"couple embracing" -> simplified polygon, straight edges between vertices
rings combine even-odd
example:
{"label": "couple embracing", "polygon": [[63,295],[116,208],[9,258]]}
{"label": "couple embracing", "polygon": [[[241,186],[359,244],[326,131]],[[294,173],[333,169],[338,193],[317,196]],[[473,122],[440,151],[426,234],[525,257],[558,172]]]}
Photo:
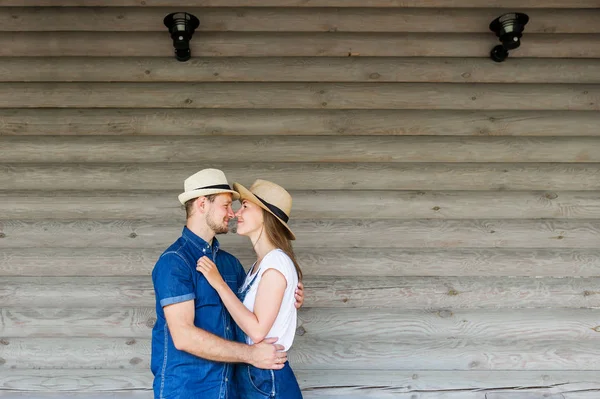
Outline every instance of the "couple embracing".
{"label": "couple embracing", "polygon": [[[181,237],[161,255],[152,272],[156,301],[157,321],[153,329],[151,368],[154,378],[154,399],[264,399],[269,398],[302,399],[300,388],[287,360],[287,352],[292,345],[295,333],[297,309],[303,302],[302,274],[290,244],[295,237],[288,224],[292,201],[288,192],[277,184],[257,179],[249,189],[237,183],[230,187],[223,172],[215,169],[205,169],[185,179],[183,192],[178,199],[185,206],[187,218]],[[229,220],[237,217],[237,234],[249,237],[257,258],[247,274],[236,257],[221,249],[215,235],[227,233]],[[237,199],[242,207],[234,214],[231,203]]]}

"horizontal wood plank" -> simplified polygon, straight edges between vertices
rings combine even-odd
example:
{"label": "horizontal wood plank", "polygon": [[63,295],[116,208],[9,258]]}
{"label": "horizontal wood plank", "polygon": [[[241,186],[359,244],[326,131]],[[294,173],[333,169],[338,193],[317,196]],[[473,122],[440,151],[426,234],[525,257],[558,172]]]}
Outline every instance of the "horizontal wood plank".
{"label": "horizontal wood plank", "polygon": [[116,57],[39,57],[0,57],[0,81],[7,82],[230,82],[422,82],[477,83],[554,83],[595,84],[600,83],[600,59],[554,59],[516,58],[499,66],[486,58],[429,58],[351,57],[257,57],[193,58],[174,67],[172,58]]}
{"label": "horizontal wood plank", "polygon": [[[430,310],[439,309],[493,308],[498,309],[527,308],[595,308],[600,306],[600,277],[584,278],[442,277],[363,277],[307,276],[304,280],[306,301],[305,308],[318,307],[346,308],[365,307]],[[7,277],[0,280],[0,298],[4,307],[57,308],[90,308],[123,306],[130,307],[155,307],[154,291],[150,277],[131,277]]]}
{"label": "horizontal wood plank", "polygon": [[399,342],[423,339],[441,340],[458,338],[480,340],[515,340],[519,339],[562,340],[600,340],[600,333],[595,330],[600,330],[600,313],[595,309],[541,309],[461,310],[453,311],[448,309],[419,311],[411,311],[392,309],[344,309],[310,308],[300,310],[296,336],[345,341],[359,341],[365,337],[373,341],[384,341]]}
{"label": "horizontal wood plank", "polygon": [[25,137],[6,136],[0,138],[0,159],[6,163],[29,163],[36,162],[59,163],[124,163],[163,162],[192,159],[201,153],[203,162],[221,162],[226,153],[236,154],[236,162],[252,162],[259,159],[263,162],[314,162],[318,163],[355,162],[371,163],[382,162],[443,162],[447,163],[458,162],[504,163],[513,162],[600,162],[600,137],[554,137],[544,138],[510,137],[385,137],[360,136],[344,137],[264,136],[235,138],[215,137],[210,139],[210,151],[205,151],[207,141],[194,137],[128,137],[120,136],[100,137]]}
{"label": "horizontal wood plank", "polygon": [[490,110],[600,110],[600,85],[524,85],[428,83],[389,83],[384,85],[375,83],[218,83],[1,83],[0,88],[0,107],[11,108],[219,108],[246,108],[379,109],[445,109]]}
{"label": "horizontal wood plank", "polygon": [[[368,248],[301,248],[296,248],[296,253],[305,276],[321,276],[325,275],[348,276],[535,276],[600,277],[600,252],[596,249],[561,249],[467,248],[454,249]],[[4,248],[0,253],[0,276],[149,276],[156,261],[168,243],[161,248],[151,249],[133,249],[119,248],[108,251],[104,248],[29,248],[25,251],[18,248]],[[249,245],[241,247],[224,247],[248,267],[255,261],[256,257]]]}
{"label": "horizontal wood plank", "polygon": [[[404,220],[386,219],[382,220],[354,219],[314,220],[290,220],[290,226],[297,236],[294,247],[313,248],[385,248],[389,247],[436,248],[458,248],[463,247],[492,248],[496,247],[529,248],[597,248],[600,241],[600,219],[584,220],[533,220],[527,219],[505,220]],[[181,234],[181,222],[172,221],[122,220],[59,220],[39,221],[0,219],[0,248],[66,247],[139,248],[158,248],[176,240]],[[229,247],[249,245],[248,239],[236,234],[221,236],[219,241]],[[231,232],[235,233],[235,226],[232,221]]]}
{"label": "horizontal wood plank", "polygon": [[[344,309],[310,308],[300,310],[296,336],[345,341],[358,341],[367,335],[371,341],[403,342],[418,339],[457,339],[499,340],[528,339],[553,340],[600,340],[600,313],[595,309],[545,309],[457,310],[445,309],[421,311],[397,309]],[[97,338],[107,337],[150,338],[156,315],[154,307],[136,308],[17,308],[0,308],[0,336],[20,338],[82,337]],[[353,328],[347,328],[350,322]]]}
{"label": "horizontal wood plank", "polygon": [[[412,391],[402,394],[396,393],[388,388],[379,386],[358,386],[360,387],[325,388],[325,391],[313,391],[303,392],[303,397],[307,399],[361,399],[370,398],[385,399],[403,397],[409,394],[411,399],[596,399],[595,388],[586,388],[582,391],[551,393],[549,388],[538,387],[524,390],[520,388],[491,390],[467,390],[461,389],[450,391],[443,389],[438,390]],[[68,398],[72,399],[83,398],[80,392],[40,393],[27,392],[12,392],[3,394],[4,399],[47,399]],[[153,393],[149,390],[131,390],[127,392],[91,393],[84,393],[86,399],[152,399]]]}
{"label": "horizontal wood plank", "polygon": [[37,196],[40,191],[72,190],[83,191],[119,190],[165,190],[180,191],[184,180],[197,171],[209,167],[224,170],[227,174],[229,181],[250,184],[258,177],[283,184],[287,190],[491,190],[511,191],[516,190],[600,191],[600,165],[596,163],[582,164],[484,164],[462,163],[449,164],[381,163],[374,164],[286,163],[170,163],[123,164],[97,164],[91,163],[67,165],[63,164],[0,164],[0,186],[5,190],[35,190]]}
{"label": "horizontal wood plank", "polygon": [[[373,368],[381,370],[390,369],[410,370],[419,369],[470,370],[596,370],[600,368],[599,351],[596,341],[503,340],[497,341],[456,339],[442,340],[415,340],[399,343],[375,341],[341,341],[297,337],[289,354],[290,362],[298,370],[327,370],[333,368],[353,370],[363,367]],[[147,369],[150,362],[150,340],[127,338],[14,338],[3,339],[4,345],[0,346],[0,357],[4,359],[4,367],[29,368],[59,368],[63,364],[68,364],[72,367],[97,368]],[[35,358],[31,357],[32,352],[37,354]]]}
{"label": "horizontal wood plank", "polygon": [[[332,32],[312,33],[265,32],[205,32],[194,36],[190,43],[192,58],[199,57],[314,56],[334,56],[338,57],[359,56],[415,57],[488,57],[496,42],[492,33],[341,33]],[[79,32],[75,34],[68,32],[0,32],[0,56],[16,57],[90,56],[133,57],[170,57],[173,53],[172,41],[166,32],[128,32],[125,36],[120,32]],[[518,50],[512,51],[510,57],[577,58],[600,58],[600,34],[555,34],[531,33],[524,38],[523,44]],[[173,66],[179,63],[172,57]]]}
{"label": "horizontal wood plank", "polygon": [[[200,25],[196,32],[221,31],[266,32],[448,32],[488,33],[490,22],[506,11],[492,8],[458,9],[393,8],[234,8],[202,8],[192,7],[184,10],[200,17]],[[0,31],[15,32],[42,31],[126,31],[130,32],[166,30],[162,22],[165,15],[173,12],[172,8],[55,7],[39,8],[24,7],[20,8],[0,8]],[[596,22],[600,17],[600,9],[523,9],[518,10],[529,15],[531,19],[526,28],[526,33],[600,33],[600,27]]]}
{"label": "horizontal wood plank", "polygon": [[476,370],[597,370],[600,362],[596,357],[599,351],[596,341],[573,341],[513,340],[486,341],[457,339],[439,340],[413,340],[406,342],[384,342],[364,340],[350,342],[324,339],[310,339],[303,337],[297,337],[289,354],[290,363],[296,365],[296,369],[312,369],[326,372],[333,367],[352,370],[358,367],[370,367],[381,370],[397,369],[410,370],[416,369]]}
{"label": "horizontal wood plank", "polygon": [[[437,370],[396,370],[385,372],[381,370],[345,370],[331,369],[324,373],[320,370],[295,370],[304,398],[315,397],[324,398],[325,396],[349,398],[351,394],[359,395],[370,389],[379,391],[412,394],[418,399],[435,399],[422,391],[429,390],[430,395],[451,390],[463,395],[459,398],[470,398],[485,399],[485,392],[497,390],[503,393],[507,393],[507,387],[518,387],[519,392],[531,394],[562,394],[575,393],[585,389],[598,389],[597,371],[489,371],[473,370],[469,371]],[[122,370],[112,369],[88,370],[84,369],[46,369],[38,370],[19,369],[7,370],[0,375],[0,386],[4,393],[4,397],[11,391],[17,398],[20,390],[29,399],[38,399],[34,392],[49,392],[62,391],[59,396],[70,398],[69,392],[87,392],[86,399],[98,399],[93,392],[104,392],[108,390],[127,390],[128,397],[138,390],[146,390],[151,389],[153,377],[149,370],[127,370],[126,374]],[[57,397],[47,394],[38,398]],[[448,399],[447,395],[436,398]],[[148,394],[148,399],[152,397],[151,390]],[[120,399],[118,395],[111,399]],[[464,396],[473,394],[479,396]]]}
{"label": "horizontal wood plank", "polygon": [[[290,191],[294,201],[292,214],[294,219],[485,219],[536,219],[540,218],[551,219],[600,219],[600,191],[567,191],[563,192],[543,191],[488,192],[484,191],[364,191],[323,190],[319,191]],[[68,219],[113,219],[182,220],[185,211],[176,198],[180,191],[142,191],[108,192],[61,191],[40,193],[34,196],[29,191],[0,191],[0,214],[9,219],[31,220]],[[235,211],[241,206],[236,201],[233,205]]]}
{"label": "horizontal wood plank", "polygon": [[595,136],[600,136],[600,113],[593,111],[488,111],[448,110],[321,110],[313,109],[275,110],[253,109],[7,109],[0,108],[0,135],[100,135],[104,137],[111,135],[166,136],[180,135],[184,136],[279,135],[322,135],[363,135],[492,136]]}
{"label": "horizontal wood plank", "polygon": [[[122,7],[136,6],[155,7],[173,7],[177,6],[194,7],[364,7],[364,1],[360,0],[175,0],[61,0],[61,6]],[[492,0],[485,3],[485,7],[504,8],[524,7],[529,8],[597,8],[597,0]],[[368,6],[377,7],[403,8],[407,7],[440,8],[466,8],[481,7],[481,0],[371,0]],[[55,0],[3,0],[3,6],[33,7],[46,6],[56,6]]]}

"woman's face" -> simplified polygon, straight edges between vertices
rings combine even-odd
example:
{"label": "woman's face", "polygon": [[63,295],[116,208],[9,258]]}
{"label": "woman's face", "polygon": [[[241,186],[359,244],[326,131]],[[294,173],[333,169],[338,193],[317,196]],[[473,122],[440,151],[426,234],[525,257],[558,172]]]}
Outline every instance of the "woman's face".
{"label": "woman's face", "polygon": [[247,200],[243,200],[241,208],[235,213],[237,220],[237,234],[245,236],[251,236],[255,232],[259,232],[264,223],[262,208],[255,204]]}

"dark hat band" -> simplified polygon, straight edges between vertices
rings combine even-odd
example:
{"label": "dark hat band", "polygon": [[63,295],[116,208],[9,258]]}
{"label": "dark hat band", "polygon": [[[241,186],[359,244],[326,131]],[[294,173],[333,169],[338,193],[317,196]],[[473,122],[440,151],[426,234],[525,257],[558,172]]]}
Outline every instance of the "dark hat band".
{"label": "dark hat band", "polygon": [[261,201],[274,215],[278,217],[282,220],[287,223],[289,219],[289,217],[279,208],[278,207],[267,202],[258,196],[256,194],[252,193],[255,197]]}
{"label": "dark hat band", "polygon": [[195,190],[212,189],[221,189],[228,190],[232,191],[230,186],[227,184],[220,184],[218,185],[214,185],[197,188],[193,189]]}

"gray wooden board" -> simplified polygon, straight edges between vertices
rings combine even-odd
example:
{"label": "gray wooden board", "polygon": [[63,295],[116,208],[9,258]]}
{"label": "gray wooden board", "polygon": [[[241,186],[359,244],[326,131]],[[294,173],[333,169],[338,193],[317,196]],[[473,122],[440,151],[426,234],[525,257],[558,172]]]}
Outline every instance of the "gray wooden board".
{"label": "gray wooden board", "polygon": [[274,83],[256,83],[252,82],[232,83],[37,83],[0,83],[0,107],[7,108],[267,108],[275,109],[290,108],[333,109],[443,109],[480,110],[600,110],[600,85],[510,84],[409,83],[294,83],[290,82]]}
{"label": "gray wooden board", "polygon": [[[521,218],[536,219],[600,219],[600,191],[512,191],[508,192],[480,191],[362,191],[327,190],[302,191],[290,190],[293,200],[292,216],[294,220],[305,219],[443,219],[517,219]],[[60,191],[36,193],[29,191],[12,191],[1,190],[0,195],[0,214],[6,218],[22,220],[81,219],[135,219],[184,221],[185,212],[176,197],[181,191],[136,191],[110,192]],[[233,205],[234,212],[239,209],[240,204],[236,201]]]}
{"label": "gray wooden board", "polygon": [[[600,277],[600,251],[596,248],[583,249],[549,248],[543,249],[527,248],[342,248],[299,248],[295,252],[305,276],[416,276],[495,276]],[[119,248],[110,249],[94,247],[86,248],[68,248],[62,247],[21,249],[17,248],[7,248],[0,251],[0,277],[37,276],[149,276],[156,261],[169,243],[153,249]],[[241,247],[224,247],[239,259],[248,268],[257,258],[248,244]]]}
{"label": "gray wooden board", "polygon": [[5,190],[35,190],[36,196],[42,191],[71,190],[84,191],[118,190],[181,190],[185,179],[200,170],[209,167],[223,170],[231,181],[249,185],[258,177],[284,185],[289,190],[484,190],[511,191],[515,190],[600,191],[600,164],[514,163],[492,164],[454,163],[450,164],[436,163],[242,163],[204,162],[197,158],[193,163],[181,162],[130,164],[104,164],[92,163],[70,164],[0,164],[0,186]]}
{"label": "gray wooden board", "polygon": [[[452,248],[469,247],[492,248],[498,247],[517,248],[597,248],[600,241],[600,219],[584,220],[536,220],[520,219],[498,220],[488,219],[466,220],[444,220],[426,219],[408,220],[386,219],[356,219],[310,220],[290,220],[289,224],[298,239],[293,246],[300,248],[401,248],[405,247],[422,248]],[[181,235],[181,222],[173,221],[126,220],[6,220],[0,220],[0,248],[65,247],[79,248],[84,247],[123,248],[158,248],[174,241]],[[249,238],[233,234],[219,236],[219,241],[227,247],[250,245]],[[235,224],[230,231],[235,234]]]}
{"label": "gray wooden board", "polygon": [[[575,341],[525,339],[511,340],[482,340],[458,339],[437,340],[415,339],[403,342],[375,341],[364,340],[356,341],[345,341],[297,337],[289,354],[290,362],[295,369],[326,370],[333,368],[352,370],[366,368],[381,370],[398,369],[402,370],[425,369],[464,370],[581,370],[598,371],[600,367],[600,350],[596,341],[583,340]],[[96,368],[147,369],[150,362],[151,343],[149,339],[120,338],[5,338],[0,348],[0,357],[4,360],[2,368],[59,368],[67,366],[74,368]]]}
{"label": "gray wooden board", "polygon": [[349,136],[366,135],[397,136],[401,135],[452,136],[578,136],[600,136],[600,113],[593,111],[521,111],[415,110],[382,110],[254,109],[140,109],[5,109],[0,108],[0,136],[23,135],[100,135],[104,137],[114,135],[159,136],[201,136],[205,137],[249,135],[253,136],[272,135]]}
{"label": "gray wooden board", "polygon": [[[180,137],[167,136],[155,137],[110,136],[78,137],[70,136],[58,137],[0,136],[0,159],[6,163],[28,163],[37,162],[60,163],[127,163],[166,162],[191,159],[201,156],[204,162],[220,162],[230,154],[235,154],[236,162],[252,162],[259,159],[263,162],[362,162],[366,163],[387,162],[443,162],[447,163],[458,162],[500,163],[521,162],[563,162],[567,163],[600,162],[600,137],[434,137],[384,137],[362,136],[345,137],[265,136],[232,138],[228,137],[215,137],[208,139],[188,136]],[[204,150],[209,142],[211,151]]]}
{"label": "gray wooden board", "polygon": [[[497,43],[491,33],[393,33],[344,32],[205,32],[195,36],[190,42],[192,57],[232,57],[297,56],[333,56],[338,57],[359,56],[412,57],[489,57],[491,48]],[[0,32],[0,57],[106,56],[115,57],[168,57],[173,55],[173,42],[166,32],[114,32],[38,32]],[[510,57],[561,58],[600,58],[600,35],[596,33],[582,34],[561,34],[530,33],[524,40],[525,45],[511,53]],[[172,62],[177,63],[173,56]]]}
{"label": "gray wooden board", "polygon": [[[372,341],[399,342],[422,339],[442,340],[453,339],[504,340],[530,339],[549,340],[600,340],[600,309],[444,309],[418,310],[392,309],[359,309],[303,308],[299,310],[296,335],[310,338],[346,341],[359,341],[365,337]],[[0,308],[0,336],[6,338],[49,338],[53,337],[112,338],[149,338],[156,319],[155,307],[77,308],[15,308]]]}
{"label": "gray wooden board", "polygon": [[[482,371],[392,370],[387,372],[368,370],[343,370],[331,369],[325,373],[321,370],[296,370],[295,373],[303,390],[304,397],[322,397],[326,395],[348,398],[350,394],[360,395],[364,392],[379,392],[382,396],[393,392],[394,398],[411,397],[397,395],[415,395],[419,398],[425,398],[428,390],[430,395],[440,395],[454,391],[461,398],[476,398],[485,399],[485,396],[471,396],[495,391],[501,393],[518,392],[537,399],[534,395],[578,394],[585,390],[599,389],[598,378],[600,374],[596,371]],[[142,397],[146,394],[151,398],[152,375],[149,370],[128,370],[125,374],[123,370],[111,369],[87,370],[83,369],[45,369],[41,370],[8,370],[0,375],[1,397],[10,398],[44,399],[48,398],[121,399],[129,396]],[[120,390],[129,392],[110,393],[106,390]],[[428,396],[439,399],[444,396]],[[62,393],[49,393],[58,391]]]}
{"label": "gray wooden board", "polygon": [[[328,307],[343,308],[366,307],[406,309],[415,309],[518,308],[600,308],[600,277],[583,278],[471,277],[360,277],[308,276],[304,280],[306,301],[305,307]],[[91,308],[116,306],[139,307],[148,307],[156,305],[151,277],[6,277],[0,280],[0,300],[4,307],[54,308],[58,307]]]}

